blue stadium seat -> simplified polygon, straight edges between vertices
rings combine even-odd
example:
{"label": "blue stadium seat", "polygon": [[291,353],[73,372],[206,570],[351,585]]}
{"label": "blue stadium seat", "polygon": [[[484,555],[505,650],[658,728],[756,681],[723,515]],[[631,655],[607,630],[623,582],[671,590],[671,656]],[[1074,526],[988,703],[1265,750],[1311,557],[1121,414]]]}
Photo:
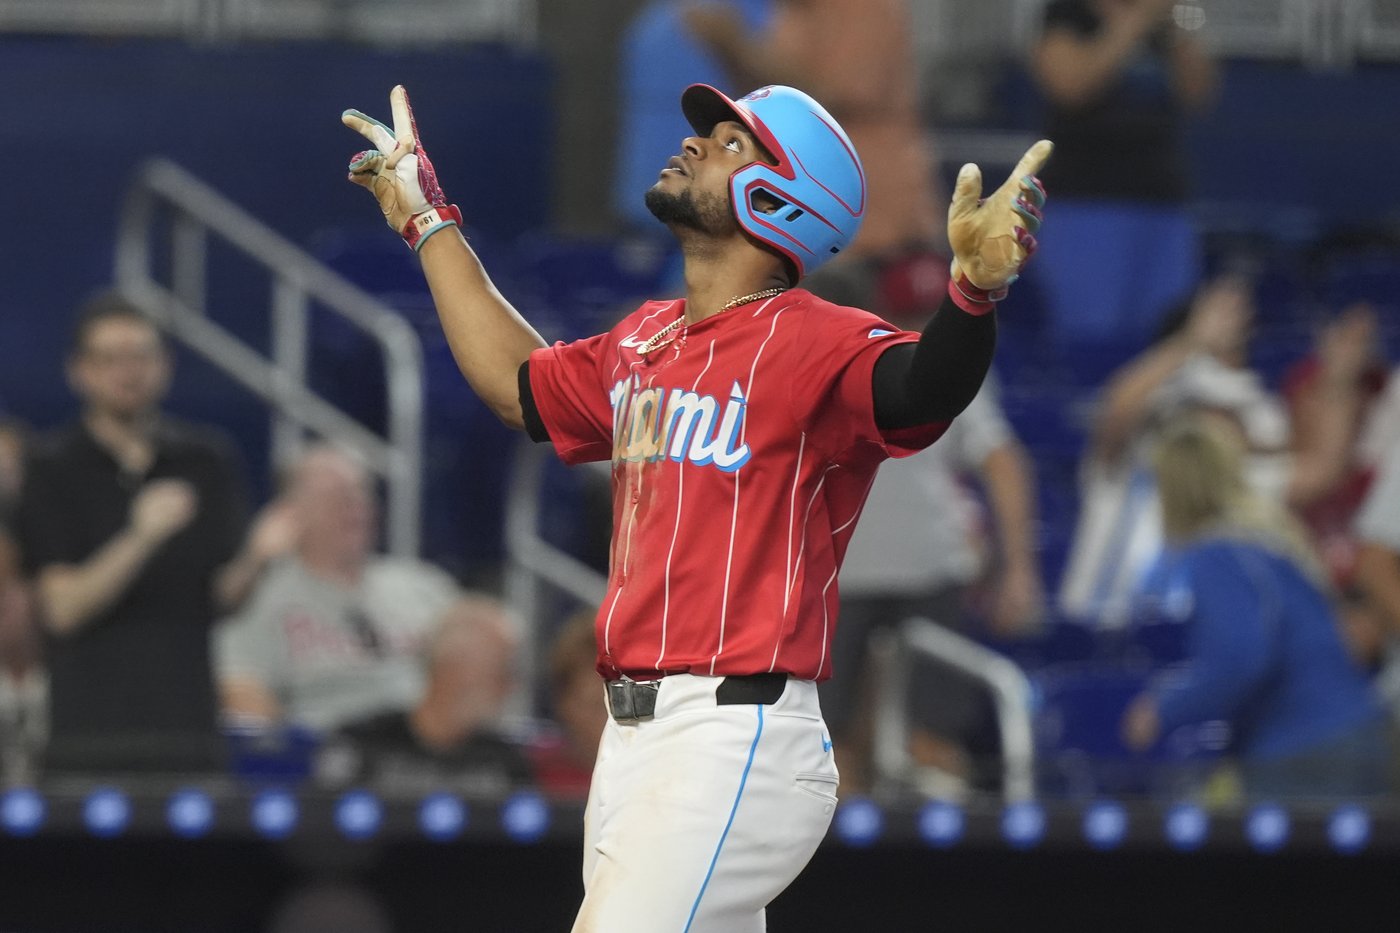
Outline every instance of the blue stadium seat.
{"label": "blue stadium seat", "polygon": [[557,329],[564,340],[605,330],[644,299],[659,297],[673,252],[662,240],[644,238],[573,237],[535,230],[515,240],[511,262],[512,274],[522,292],[521,299],[537,309],[531,320],[543,331]]}
{"label": "blue stadium seat", "polygon": [[1400,357],[1400,244],[1387,247],[1378,247],[1340,255],[1326,262],[1319,274],[1317,287],[1318,299],[1328,310],[1334,312],[1358,301],[1367,301],[1375,307],[1381,326],[1381,336],[1386,348],[1386,358],[1393,361]]}
{"label": "blue stadium seat", "polygon": [[[413,251],[381,224],[366,226],[324,228],[312,237],[308,249],[314,257],[351,282],[398,310],[429,343],[442,339],[436,313],[419,263]],[[499,278],[497,266],[505,273],[509,268],[509,250],[491,244],[488,238],[477,238],[469,228],[465,233],[495,279]],[[497,281],[498,287],[509,294],[509,282]]]}
{"label": "blue stadium seat", "polygon": [[1155,617],[1134,619],[1122,632],[1121,656],[1126,663],[1143,663],[1157,667],[1177,663],[1185,659],[1187,655],[1188,624],[1175,620]]}
{"label": "blue stadium seat", "polygon": [[1099,653],[1099,635],[1091,628],[1076,622],[1060,619],[1054,619],[1047,622],[1032,634],[1003,640],[988,640],[989,645],[1015,662],[1025,670],[1032,671],[1060,666],[1091,662]]}
{"label": "blue stadium seat", "polygon": [[296,726],[272,729],[227,727],[224,731],[230,754],[230,770],[235,776],[253,783],[296,783],[310,778],[314,770],[314,758],[321,741],[314,733]]}
{"label": "blue stadium seat", "polygon": [[1184,728],[1166,736],[1143,754],[1128,750],[1120,740],[1120,721],[1129,704],[1150,682],[1159,666],[1122,660],[1102,660],[1093,662],[1050,665],[1031,674],[1036,693],[1034,724],[1042,790],[1048,794],[1076,797],[1178,793],[1199,779],[1218,757],[1222,731],[1218,723]]}

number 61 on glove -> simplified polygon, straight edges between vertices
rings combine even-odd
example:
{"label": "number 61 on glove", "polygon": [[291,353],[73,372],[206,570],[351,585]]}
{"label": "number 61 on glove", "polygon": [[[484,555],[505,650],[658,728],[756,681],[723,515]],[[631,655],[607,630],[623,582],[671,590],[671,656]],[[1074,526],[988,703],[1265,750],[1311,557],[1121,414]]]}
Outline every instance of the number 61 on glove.
{"label": "number 61 on glove", "polygon": [[390,98],[393,129],[353,108],[342,113],[342,122],[368,139],[376,147],[353,155],[348,168],[349,180],[370,190],[377,199],[386,222],[416,250],[432,235],[450,226],[460,226],[462,219],[458,207],[449,204],[438,182],[433,165],[421,143],[406,90],[401,84],[392,90]]}

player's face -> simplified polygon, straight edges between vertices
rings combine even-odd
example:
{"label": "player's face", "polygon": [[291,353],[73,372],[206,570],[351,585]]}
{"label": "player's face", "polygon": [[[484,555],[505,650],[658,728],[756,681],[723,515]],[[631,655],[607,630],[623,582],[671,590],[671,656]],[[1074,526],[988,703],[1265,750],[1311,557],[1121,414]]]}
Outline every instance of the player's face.
{"label": "player's face", "polygon": [[646,194],[646,204],[654,216],[671,227],[689,229],[714,235],[721,235],[736,231],[738,227],[732,211],[729,180],[734,171],[753,162],[765,159],[765,153],[743,125],[734,121],[727,121],[716,125],[708,137],[692,136],[683,141],[681,154],[672,158],[661,172],[657,182]]}
{"label": "player's face", "polygon": [[70,364],[70,378],[74,388],[89,408],[104,415],[125,419],[141,416],[153,410],[163,397],[168,386],[170,375],[169,357],[155,329],[144,321],[127,317],[113,317],[95,322],[90,328],[81,349]]}

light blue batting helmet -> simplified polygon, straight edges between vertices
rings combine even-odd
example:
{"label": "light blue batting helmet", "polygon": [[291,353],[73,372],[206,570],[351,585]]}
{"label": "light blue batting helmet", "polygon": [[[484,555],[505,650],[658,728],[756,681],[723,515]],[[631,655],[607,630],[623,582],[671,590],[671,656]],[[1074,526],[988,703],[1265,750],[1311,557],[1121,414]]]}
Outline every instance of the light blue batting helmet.
{"label": "light blue batting helmet", "polygon": [[[735,101],[709,85],[694,84],[682,94],[681,107],[686,118],[697,133],[708,137],[716,124],[730,120],[741,122],[776,160],[776,164],[757,161],[736,170],[729,178],[733,209],[740,225],[748,234],[795,263],[799,279],[847,247],[857,233],[866,208],[866,184],[863,168],[848,135],[820,104],[804,92],[781,85],[765,86]],[[772,214],[755,208],[752,196],[760,190],[783,205]]]}

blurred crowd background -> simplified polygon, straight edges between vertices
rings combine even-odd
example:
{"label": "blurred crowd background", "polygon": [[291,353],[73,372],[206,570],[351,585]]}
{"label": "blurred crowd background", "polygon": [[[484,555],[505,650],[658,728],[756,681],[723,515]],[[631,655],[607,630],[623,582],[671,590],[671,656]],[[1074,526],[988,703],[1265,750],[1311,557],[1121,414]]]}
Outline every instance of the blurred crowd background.
{"label": "blurred crowd background", "polygon": [[[1400,158],[1400,3],[1390,0],[202,0],[0,0],[0,73],[18,166],[7,191],[0,346],[0,777],[6,789],[103,781],[134,787],[176,782],[498,798],[528,787],[560,802],[583,799],[603,711],[590,619],[606,574],[610,484],[605,470],[568,470],[497,424],[456,373],[414,258],[343,174],[360,142],[338,122],[347,107],[386,119],[389,88],[406,84],[440,178],[496,284],[549,341],[597,334],[642,299],[679,294],[679,256],[641,199],[686,132],[678,95],[695,81],[738,95],[766,83],[792,83],[819,98],[850,132],[870,176],[870,214],[854,247],[803,286],[917,330],[937,306],[948,276],[943,204],[963,162],[998,180],[1036,138],[1055,140],[1041,250],[999,310],[1000,342],[988,386],[937,446],[882,470],[844,569],[834,679],[822,693],[848,796],[885,801],[1195,801],[1224,811],[1258,801],[1393,803],[1400,766],[1400,348],[1400,198],[1389,173]],[[390,921],[352,889],[315,890],[286,905],[270,929],[385,929]]]}

